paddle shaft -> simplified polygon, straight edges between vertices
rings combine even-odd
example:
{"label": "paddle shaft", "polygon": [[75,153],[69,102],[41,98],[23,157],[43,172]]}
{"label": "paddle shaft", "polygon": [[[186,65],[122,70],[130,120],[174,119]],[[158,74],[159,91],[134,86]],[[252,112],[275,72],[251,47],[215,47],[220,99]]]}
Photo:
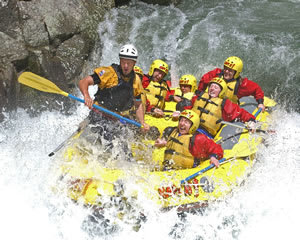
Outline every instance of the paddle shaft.
{"label": "paddle shaft", "polygon": [[[240,125],[233,123],[225,121],[221,121],[221,123],[235,127],[243,129],[248,128],[244,125]],[[272,130],[267,130],[257,129],[254,131],[258,132],[267,133],[273,133],[276,131]],[[260,107],[254,115],[256,118],[258,115],[262,110]]]}
{"label": "paddle shaft", "polygon": [[[207,171],[215,167],[215,165],[214,164],[210,164],[209,166],[195,173],[180,181],[180,183],[181,185],[188,181],[193,179],[199,175],[202,174]],[[219,160],[219,162],[220,164],[226,161],[226,158],[223,158]]]}
{"label": "paddle shaft", "polygon": [[78,134],[81,130],[80,126],[75,132],[64,141],[56,148],[50,153],[49,152],[48,156],[51,157],[63,147],[64,147],[67,142],[72,138]]}
{"label": "paddle shaft", "polygon": [[[229,122],[223,121],[221,121],[221,123],[235,127],[243,129],[247,129],[248,128],[244,125],[240,125]],[[273,130],[269,130],[255,129],[255,132],[269,133],[273,134],[271,133],[275,133],[275,131]]]}
{"label": "paddle shaft", "polygon": [[258,108],[258,109],[254,115],[256,118],[258,115],[262,110],[262,108]]}
{"label": "paddle shaft", "polygon": [[74,133],[70,136],[57,147],[50,153],[47,155],[50,157],[52,156],[57,152],[63,147],[64,147],[67,142],[74,137],[83,129],[87,126],[89,122],[88,118],[86,118],[86,119],[82,121],[79,125],[79,126]]}
{"label": "paddle shaft", "polygon": [[[92,105],[92,106],[97,109],[101,111],[117,118],[126,122],[134,125],[138,127],[142,127],[143,126],[139,123],[135,121],[122,116],[114,112],[110,111],[95,104]],[[70,94],[68,94],[68,98],[69,97],[80,102],[85,103],[85,101],[84,100]]]}
{"label": "paddle shaft", "polygon": [[233,123],[225,121],[221,121],[222,124],[224,124],[239,128],[244,129],[247,127],[244,125],[240,125]]}
{"label": "paddle shaft", "polygon": [[[18,81],[21,83],[25,85],[43,92],[54,93],[69,97],[80,102],[84,103],[86,102],[82,99],[78,98],[68,93],[63,91],[51,81],[38,75],[31,72],[24,72],[19,76]],[[109,115],[111,115],[119,119],[142,128],[142,125],[139,123],[133,120],[124,117],[114,112],[108,110],[97,105],[93,104],[93,107]]]}
{"label": "paddle shaft", "polygon": [[175,112],[172,110],[163,110],[163,112],[171,113]]}

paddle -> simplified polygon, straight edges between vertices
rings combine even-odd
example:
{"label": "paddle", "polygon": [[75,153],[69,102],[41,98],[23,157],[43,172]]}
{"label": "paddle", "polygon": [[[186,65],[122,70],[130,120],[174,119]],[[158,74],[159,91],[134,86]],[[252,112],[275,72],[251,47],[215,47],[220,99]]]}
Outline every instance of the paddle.
{"label": "paddle", "polygon": [[[207,171],[215,167],[215,165],[214,164],[210,164],[209,166],[191,175],[180,181],[180,183],[181,185],[196,177],[201,174],[202,174]],[[226,158],[223,158],[219,160],[219,162],[220,164],[226,161]]]}
{"label": "paddle", "polygon": [[[57,87],[54,83],[42,77],[31,72],[24,72],[19,76],[18,81],[21,83],[27,86],[31,87],[40,91],[51,93],[54,93],[62,95],[78,101],[84,103],[84,100],[76,97],[68,93],[63,91]],[[124,117],[118,114],[101,107],[97,105],[93,104],[93,107],[107,114],[115,117],[126,122],[137,126],[138,127],[143,127],[141,124],[133,120]]]}
{"label": "paddle", "polygon": [[[230,122],[225,121],[221,121],[221,123],[235,127],[243,129],[248,129],[248,127],[244,125],[240,125]],[[269,133],[273,133],[276,131],[272,130],[269,130],[255,129],[255,132]]]}
{"label": "paddle", "polygon": [[262,110],[262,108],[259,108],[254,115],[256,118],[258,115]]}
{"label": "paddle", "polygon": [[171,110],[161,110],[164,112],[169,113],[173,113],[175,111]]}
{"label": "paddle", "polygon": [[50,157],[52,156],[57,152],[63,147],[64,147],[67,142],[74,137],[83,129],[87,126],[89,122],[88,118],[86,118],[86,119],[82,121],[79,125],[79,126],[75,132],[65,140],[56,148],[50,153],[47,155]]}
{"label": "paddle", "polygon": [[[243,129],[248,129],[247,126],[243,125],[245,124],[240,125],[230,122],[225,121],[221,121],[221,123],[235,127]],[[258,132],[269,133],[275,133],[275,130],[266,130],[257,129],[254,131]],[[256,118],[258,115],[262,110],[260,107],[254,115]]]}

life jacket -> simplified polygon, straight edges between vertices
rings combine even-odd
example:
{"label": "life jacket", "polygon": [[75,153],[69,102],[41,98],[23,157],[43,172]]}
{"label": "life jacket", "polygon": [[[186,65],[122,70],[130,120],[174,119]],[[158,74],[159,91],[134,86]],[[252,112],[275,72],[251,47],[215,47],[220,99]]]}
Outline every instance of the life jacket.
{"label": "life jacket", "polygon": [[194,156],[190,153],[189,149],[190,141],[193,135],[189,134],[179,136],[178,128],[176,126],[168,138],[164,155],[164,161],[163,163],[166,170],[171,169],[179,169],[192,168],[194,165]]}
{"label": "life jacket", "polygon": [[151,81],[150,81],[149,85],[145,88],[146,96],[147,96],[147,100],[149,100],[150,104],[158,108],[163,109],[164,109],[165,105],[165,98],[167,94],[168,88],[167,83],[164,81],[160,82],[162,83]]}
{"label": "life jacket", "polygon": [[101,80],[105,82],[108,81],[113,82],[117,82],[117,85],[113,86],[109,88],[105,88],[101,89],[100,84],[98,86],[98,90],[95,96],[95,101],[100,105],[112,111],[119,112],[127,111],[133,107],[134,103],[133,83],[135,79],[136,75],[134,71],[130,72],[129,81],[124,81],[121,75],[121,70],[120,66],[116,64],[112,64],[111,66],[107,67],[101,67],[94,70],[98,75]]}
{"label": "life jacket", "polygon": [[223,77],[223,71],[217,75],[222,78],[226,81],[227,86],[227,90],[225,96],[228,99],[235,103],[239,104],[239,100],[237,96],[238,89],[240,85],[240,81],[241,77],[239,77],[236,79],[226,80]]}
{"label": "life jacket", "polygon": [[[144,114],[146,113],[146,109],[147,99],[145,90],[142,88],[143,89],[141,93],[141,99],[143,107]],[[140,79],[142,81],[144,75],[140,73],[136,73],[137,75]]]}
{"label": "life jacket", "polygon": [[212,135],[215,136],[220,128],[221,127],[222,115],[222,109],[226,99],[216,98],[209,98],[209,96],[207,92],[201,92],[197,99],[194,103],[192,110],[198,114],[200,118],[200,127],[202,127],[206,130]]}
{"label": "life jacket", "polygon": [[189,100],[191,100],[194,95],[194,93],[192,92],[190,92],[183,94],[180,88],[176,88],[174,94],[176,96],[177,96],[188,99]]}
{"label": "life jacket", "polygon": [[238,86],[239,88],[240,82],[239,84],[239,79],[234,79],[227,82],[226,81],[227,85],[227,90],[225,96],[227,98],[233,102],[239,104],[239,100],[237,96]]}
{"label": "life jacket", "polygon": [[146,108],[147,98],[146,93],[144,90],[141,95],[141,99],[143,107],[144,115],[146,112]]}

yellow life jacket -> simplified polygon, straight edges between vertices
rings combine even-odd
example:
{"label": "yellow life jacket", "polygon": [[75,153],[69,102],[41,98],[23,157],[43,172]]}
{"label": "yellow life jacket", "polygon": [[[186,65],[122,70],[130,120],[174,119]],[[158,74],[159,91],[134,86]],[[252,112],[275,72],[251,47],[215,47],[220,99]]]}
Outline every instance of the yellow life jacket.
{"label": "yellow life jacket", "polygon": [[230,100],[235,103],[239,104],[239,100],[237,96],[238,88],[240,84],[241,79],[240,75],[238,78],[229,80],[230,81],[226,81],[223,76],[224,72],[223,71],[216,75],[221,78],[223,78],[226,82],[227,86],[227,90],[225,94],[224,98],[226,98]]}
{"label": "yellow life jacket", "polygon": [[143,91],[141,95],[141,99],[143,107],[144,113],[146,112],[146,103],[147,97],[145,91]]}
{"label": "yellow life jacket", "polygon": [[148,86],[147,86],[145,90],[147,98],[148,101],[149,99],[150,104],[158,108],[163,109],[164,109],[165,103],[165,98],[167,94],[167,87],[168,89],[166,82],[164,81],[160,83],[152,81],[151,80]]}
{"label": "yellow life jacket", "polygon": [[183,94],[181,90],[179,89],[181,88],[176,88],[174,94],[175,96],[179,96],[185,98],[189,100],[191,100],[194,95],[194,93],[192,92],[190,92]]}
{"label": "yellow life jacket", "polygon": [[200,127],[202,127],[208,131],[211,135],[215,136],[220,128],[221,127],[221,123],[220,122],[222,119],[222,108],[223,100],[225,103],[225,100],[220,98],[209,98],[209,96],[207,92],[202,92],[194,103],[192,110],[198,114],[200,118]]}
{"label": "yellow life jacket", "polygon": [[[147,101],[146,92],[143,87],[142,85],[141,87],[142,91],[141,92],[141,99],[143,107],[144,115],[146,112],[146,105]],[[143,74],[141,73],[136,72],[136,78],[137,76],[140,80],[141,85],[142,84]]]}
{"label": "yellow life jacket", "polygon": [[128,78],[124,79],[121,77],[121,73],[119,71],[119,66],[115,64],[111,66],[107,67],[100,67],[95,69],[95,73],[99,76],[100,82],[98,85],[98,90],[95,95],[95,101],[100,105],[110,110],[118,113],[125,112],[133,108],[134,104],[134,89],[133,85],[136,77],[138,77],[133,70]]}
{"label": "yellow life jacket", "polygon": [[179,169],[192,168],[194,164],[194,156],[190,153],[189,148],[190,141],[193,135],[190,134],[184,135],[179,136],[178,128],[175,128],[172,132],[168,138],[168,139],[164,156],[164,160],[163,164],[166,169]]}
{"label": "yellow life jacket", "polygon": [[227,82],[227,90],[225,96],[227,98],[233,102],[235,103],[239,103],[239,100],[237,96],[237,91],[239,84],[239,80],[233,80],[235,81]]}

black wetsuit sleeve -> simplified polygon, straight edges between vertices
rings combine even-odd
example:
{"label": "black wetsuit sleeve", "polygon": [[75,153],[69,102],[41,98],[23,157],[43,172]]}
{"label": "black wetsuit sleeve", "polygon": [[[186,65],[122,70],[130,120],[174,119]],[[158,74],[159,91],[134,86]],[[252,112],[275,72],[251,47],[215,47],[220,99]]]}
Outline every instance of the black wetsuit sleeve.
{"label": "black wetsuit sleeve", "polygon": [[95,72],[94,74],[90,75],[93,79],[95,85],[98,84],[100,84],[101,81],[99,77]]}

